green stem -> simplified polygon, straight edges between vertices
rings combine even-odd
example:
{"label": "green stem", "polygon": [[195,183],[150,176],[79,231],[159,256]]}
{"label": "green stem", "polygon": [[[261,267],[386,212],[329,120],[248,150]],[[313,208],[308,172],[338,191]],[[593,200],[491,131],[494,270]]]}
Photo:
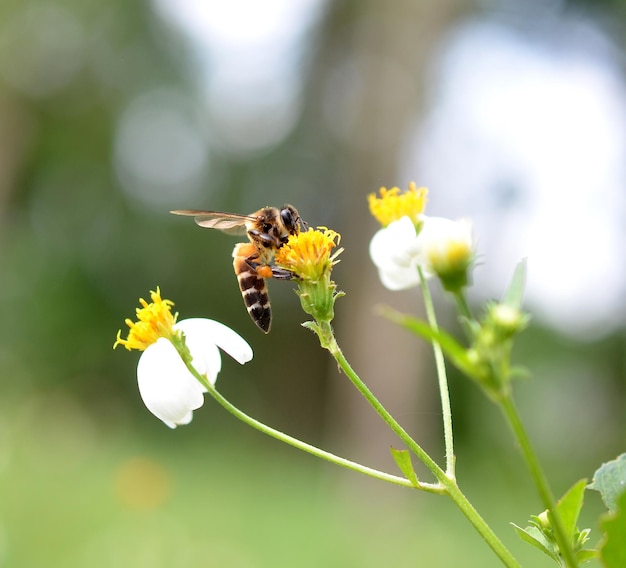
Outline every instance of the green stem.
{"label": "green stem", "polygon": [[[444,434],[444,441],[446,461],[446,472],[449,477],[455,478],[455,461],[451,405],[444,356],[440,344],[433,338],[432,343],[437,373],[441,404]],[[425,278],[422,269],[418,265],[418,269],[427,318],[432,329],[436,332],[438,328],[434,307],[431,295]]]}
{"label": "green stem", "polygon": [[473,321],[474,317],[462,289],[457,291],[453,294],[457,303],[457,307],[460,313],[465,319],[469,321]]}
{"label": "green stem", "polygon": [[579,565],[576,560],[561,520],[555,509],[555,501],[549,484],[531,444],[513,400],[509,393],[497,400],[520,446],[523,455],[534,481],[543,505],[548,511],[549,519],[554,530],[555,537],[559,546],[560,553],[565,563],[568,568],[574,568]]}
{"label": "green stem", "polygon": [[[241,411],[220,394],[208,381],[205,376],[201,375],[190,363],[186,362],[187,368],[206,389],[213,398],[226,410],[250,426],[276,439],[320,458],[356,472],[361,473],[380,480],[406,487],[416,488],[408,479],[383,472],[346,459],[306,443],[260,422]],[[420,484],[418,488],[432,492],[441,492],[440,489],[430,484]]]}
{"label": "green stem", "polygon": [[459,488],[454,477],[448,475],[438,465],[400,425],[383,406],[363,382],[350,365],[338,345],[329,322],[317,322],[317,329],[321,342],[330,352],[346,375],[357,389],[376,411],[391,429],[434,475],[449,496],[464,514],[494,552],[507,568],[520,568],[519,564],[502,542],[498,538],[483,518],[479,514]]}
{"label": "green stem", "polygon": [[458,311],[460,315],[460,323],[469,341],[472,342],[474,338],[473,335],[470,323],[474,321],[474,317],[466,297],[462,289],[453,292],[453,295],[456,301]]}

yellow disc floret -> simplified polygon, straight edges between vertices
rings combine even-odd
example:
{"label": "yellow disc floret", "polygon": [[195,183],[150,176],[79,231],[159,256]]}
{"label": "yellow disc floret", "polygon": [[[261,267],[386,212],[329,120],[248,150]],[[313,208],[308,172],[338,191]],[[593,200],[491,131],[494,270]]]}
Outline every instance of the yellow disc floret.
{"label": "yellow disc floret", "polygon": [[171,338],[178,334],[172,328],[176,322],[177,314],[172,314],[171,307],[175,304],[169,300],[161,298],[158,286],[156,291],[151,291],[151,303],[146,302],[142,297],[139,301],[142,307],[136,309],[136,323],[129,318],[125,320],[126,325],[130,328],[126,339],[121,339],[121,330],[118,331],[117,338],[113,348],[122,345],[128,350],[137,349],[143,351],[162,337]]}
{"label": "yellow disc floret", "polygon": [[385,227],[394,221],[398,220],[407,215],[415,224],[418,220],[418,217],[424,210],[427,198],[427,189],[424,187],[417,188],[415,182],[410,182],[408,191],[402,193],[398,187],[394,187],[390,189],[384,188],[380,188],[380,198],[374,192],[368,196],[368,201],[371,214]]}
{"label": "yellow disc floret", "polygon": [[344,249],[337,249],[331,256],[331,251],[340,243],[340,234],[325,227],[318,227],[317,231],[312,228],[290,236],[288,241],[277,251],[275,259],[276,264],[291,271],[304,280],[315,281],[319,280],[325,273],[329,273],[333,265],[337,262],[336,258]]}
{"label": "yellow disc floret", "polygon": [[472,251],[471,244],[463,240],[450,240],[443,249],[434,247],[426,253],[430,263],[434,270],[438,274],[445,274],[461,270],[466,270],[470,263],[472,258]]}

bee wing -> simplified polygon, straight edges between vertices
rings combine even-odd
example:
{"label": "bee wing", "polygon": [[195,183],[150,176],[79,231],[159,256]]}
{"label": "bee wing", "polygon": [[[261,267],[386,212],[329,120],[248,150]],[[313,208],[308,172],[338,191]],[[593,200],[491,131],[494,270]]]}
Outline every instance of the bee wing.
{"label": "bee wing", "polygon": [[194,217],[194,221],[200,226],[206,228],[212,228],[226,231],[230,234],[245,234],[246,230],[246,223],[257,219],[253,216],[214,211],[190,210],[172,210],[172,214]]}

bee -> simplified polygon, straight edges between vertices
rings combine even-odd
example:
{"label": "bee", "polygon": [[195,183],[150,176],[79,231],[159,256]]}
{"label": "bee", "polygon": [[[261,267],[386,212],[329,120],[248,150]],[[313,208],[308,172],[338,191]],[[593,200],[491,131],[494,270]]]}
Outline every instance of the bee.
{"label": "bee", "polygon": [[286,281],[295,277],[291,271],[272,265],[277,250],[285,244],[290,236],[307,229],[307,225],[293,206],[286,204],[282,208],[266,207],[248,215],[211,211],[187,210],[175,210],[170,212],[174,214],[194,217],[195,222],[201,227],[219,229],[231,234],[247,234],[249,242],[237,244],[232,252],[234,269],[247,310],[252,320],[263,332],[268,333],[271,325],[271,308],[265,279],[273,278]]}

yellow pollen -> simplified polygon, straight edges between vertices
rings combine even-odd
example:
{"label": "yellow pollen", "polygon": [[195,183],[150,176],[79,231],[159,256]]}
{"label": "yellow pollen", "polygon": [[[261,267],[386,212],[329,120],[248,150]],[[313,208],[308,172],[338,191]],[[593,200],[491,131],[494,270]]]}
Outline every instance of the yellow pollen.
{"label": "yellow pollen", "polygon": [[150,291],[151,303],[146,302],[142,297],[139,301],[142,307],[136,309],[136,323],[129,318],[125,320],[126,325],[130,328],[126,339],[121,339],[121,330],[119,330],[113,348],[122,345],[128,350],[136,349],[142,351],[155,342],[161,337],[170,338],[176,334],[172,327],[176,322],[177,314],[172,314],[171,307],[175,304],[169,300],[161,298],[159,286],[156,291]]}
{"label": "yellow pollen", "polygon": [[339,262],[335,259],[344,249],[337,249],[331,256],[331,251],[338,246],[341,237],[337,232],[325,227],[319,227],[316,229],[310,228],[306,231],[290,236],[288,241],[277,252],[275,258],[276,264],[293,272],[301,278],[314,281],[319,279],[324,273],[331,270],[333,265]]}
{"label": "yellow pollen", "polygon": [[428,190],[424,187],[417,188],[415,182],[410,182],[408,191],[400,194],[400,190],[397,186],[390,189],[382,187],[380,190],[380,198],[374,192],[368,196],[368,201],[371,214],[385,227],[391,223],[407,215],[414,223],[418,221],[418,216],[423,213],[427,199],[427,194]]}

